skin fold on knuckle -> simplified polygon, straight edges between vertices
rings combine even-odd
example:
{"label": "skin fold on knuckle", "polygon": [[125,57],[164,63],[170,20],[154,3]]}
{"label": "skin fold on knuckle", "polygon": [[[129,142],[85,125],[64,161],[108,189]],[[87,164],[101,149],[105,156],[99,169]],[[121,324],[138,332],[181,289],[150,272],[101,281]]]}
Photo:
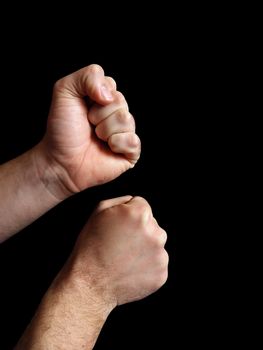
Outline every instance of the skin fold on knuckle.
{"label": "skin fold on knuckle", "polygon": [[134,132],[135,130],[135,123],[134,123],[132,118],[128,112],[122,109],[123,110],[118,110],[118,112],[110,116],[97,126],[97,132],[108,142],[110,137],[115,134],[120,134],[120,133],[124,134],[128,132]]}
{"label": "skin fold on knuckle", "polygon": [[115,134],[118,134],[130,132],[134,132],[135,130],[135,124],[133,120],[133,119],[129,113],[123,109],[120,109],[102,122],[103,123],[99,124],[101,129],[105,129],[104,130],[105,135],[107,135],[107,142],[111,136]]}

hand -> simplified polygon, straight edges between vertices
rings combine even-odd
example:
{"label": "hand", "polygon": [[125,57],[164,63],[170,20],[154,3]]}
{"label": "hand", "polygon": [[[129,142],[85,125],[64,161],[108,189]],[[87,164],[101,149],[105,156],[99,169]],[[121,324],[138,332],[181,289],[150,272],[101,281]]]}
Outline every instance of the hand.
{"label": "hand", "polygon": [[168,255],[164,248],[167,236],[164,230],[159,227],[152,214],[150,206],[143,198],[126,196],[101,202],[81,232],[71,256],[52,284],[42,301],[35,316],[16,347],[17,350],[54,349],[93,349],[95,342],[104,323],[111,311],[118,305],[141,299],[154,292],[164,284],[167,278]]}
{"label": "hand", "polygon": [[149,204],[141,197],[126,196],[101,202],[81,232],[71,257],[66,265],[66,271],[73,271],[74,278],[83,281],[83,290],[87,289],[89,296],[91,290],[96,290],[96,296],[100,295],[101,299],[111,304],[119,305],[141,299],[156,291],[166,282],[168,274],[168,255],[164,248],[167,237],[166,232],[160,228],[153,216]]}
{"label": "hand", "polygon": [[[128,106],[124,97],[120,92],[116,91],[116,85],[113,79],[105,76],[101,67],[97,65],[90,65],[58,81],[55,85],[48,121],[47,132],[41,144],[41,152],[45,152],[45,158],[59,182],[59,186],[65,193],[70,194],[81,191],[89,187],[107,182],[114,179],[127,170],[135,165],[140,155],[140,141],[135,132],[135,122],[128,110]],[[91,107],[85,102],[84,97],[88,97]]]}

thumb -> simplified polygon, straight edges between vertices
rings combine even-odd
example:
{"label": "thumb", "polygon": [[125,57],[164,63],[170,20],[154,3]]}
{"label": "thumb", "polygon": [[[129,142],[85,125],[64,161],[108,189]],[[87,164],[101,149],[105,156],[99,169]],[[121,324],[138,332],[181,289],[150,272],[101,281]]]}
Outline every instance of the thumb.
{"label": "thumb", "polygon": [[82,98],[88,96],[91,100],[101,105],[106,105],[113,101],[112,88],[109,82],[106,78],[103,70],[101,66],[94,64],[92,64],[73,73],[59,80],[55,85],[54,90],[54,94],[56,98],[63,97],[69,98],[72,97]]}
{"label": "thumb", "polygon": [[101,201],[96,208],[95,213],[96,211],[96,215],[97,214],[105,210],[110,208],[121,204],[125,204],[132,200],[133,198],[132,196],[128,195],[125,196],[119,197],[111,199]]}

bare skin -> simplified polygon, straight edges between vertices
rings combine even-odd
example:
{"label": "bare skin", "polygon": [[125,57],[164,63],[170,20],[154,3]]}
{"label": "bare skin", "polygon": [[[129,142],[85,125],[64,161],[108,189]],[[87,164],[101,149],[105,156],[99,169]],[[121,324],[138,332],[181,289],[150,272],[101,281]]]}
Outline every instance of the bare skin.
{"label": "bare skin", "polygon": [[34,318],[17,346],[16,350],[30,350],[59,349],[67,350],[84,349],[88,350],[93,348],[102,327],[110,312],[117,306],[144,298],[159,289],[165,282],[167,278],[168,255],[164,248],[167,237],[165,231],[159,227],[153,216],[150,206],[143,198],[126,196],[101,202],[81,232],[71,256],[45,296]]}
{"label": "bare skin", "polygon": [[[116,90],[116,84],[112,78],[105,76],[101,67],[97,65],[91,65],[76,72],[60,80],[55,84],[46,133],[42,141],[32,149],[18,158],[0,166],[0,243],[32,222],[44,213],[71,195],[87,188],[113,180],[121,174],[134,166],[140,155],[140,141],[135,132],[135,124],[134,119],[129,112],[127,103],[123,95]],[[85,101],[85,97],[89,97],[90,109]]]}
{"label": "bare skin", "polygon": [[[111,181],[135,165],[140,156],[140,141],[135,131],[135,120],[129,112],[127,103],[123,95],[117,91],[115,80],[105,76],[101,66],[91,65],[60,80],[55,84],[46,133],[40,143],[28,152],[13,160],[0,166],[0,242],[10,237],[66,198],[87,188]],[[139,197],[126,196],[101,202],[81,232],[71,256],[45,295],[35,316],[17,345],[15,350],[92,349],[103,325],[111,311],[118,305],[141,299],[154,292],[164,284],[167,278],[168,256],[164,248],[166,233],[158,225],[147,202]]]}

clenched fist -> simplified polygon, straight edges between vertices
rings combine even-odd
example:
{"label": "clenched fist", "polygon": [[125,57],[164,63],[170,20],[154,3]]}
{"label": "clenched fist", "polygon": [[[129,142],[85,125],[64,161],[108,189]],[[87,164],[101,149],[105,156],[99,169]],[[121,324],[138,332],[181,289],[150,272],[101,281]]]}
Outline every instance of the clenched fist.
{"label": "clenched fist", "polygon": [[168,271],[168,255],[164,247],[167,237],[165,232],[158,224],[154,218],[149,204],[141,197],[126,196],[101,202],[98,206],[81,232],[71,256],[52,284],[42,301],[35,316],[15,349],[20,350],[59,349],[73,350],[78,349],[93,349],[97,338],[102,327],[108,316],[116,306],[144,298],[158,289],[166,282]]}
{"label": "clenched fist", "polygon": [[[63,196],[81,191],[89,187],[107,182],[114,179],[127,170],[135,165],[140,155],[140,140],[135,131],[135,122],[129,111],[127,103],[123,95],[116,90],[116,82],[111,78],[105,76],[102,68],[97,65],[90,65],[58,81],[54,86],[53,97],[48,120],[47,131],[40,145],[41,151],[44,155],[46,161],[45,168],[54,175],[58,182]],[[45,185],[55,192],[52,181],[46,181]],[[43,165],[39,172],[43,173]]]}
{"label": "clenched fist", "polygon": [[165,283],[168,273],[168,255],[164,247],[167,237],[166,232],[160,227],[154,218],[150,207],[146,200],[140,197],[125,196],[101,202],[83,229],[80,235],[66,269],[72,272],[75,280],[81,280],[83,284],[83,295],[86,289],[89,296],[91,290],[102,303],[106,301],[114,305],[119,305],[141,299],[156,291]]}

